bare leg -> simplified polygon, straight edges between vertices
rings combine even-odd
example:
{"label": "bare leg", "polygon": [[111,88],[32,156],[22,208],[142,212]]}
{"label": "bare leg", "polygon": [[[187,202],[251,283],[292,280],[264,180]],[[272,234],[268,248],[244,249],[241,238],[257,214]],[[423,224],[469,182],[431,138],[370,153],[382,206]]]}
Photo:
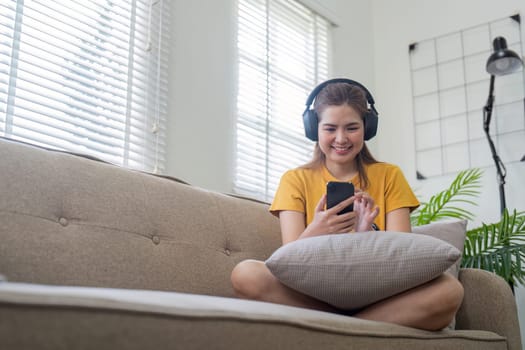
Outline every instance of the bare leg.
{"label": "bare leg", "polygon": [[[353,315],[359,318],[392,323],[427,330],[439,330],[447,326],[452,320],[460,306],[463,298],[463,288],[458,280],[448,274],[443,275],[427,283],[384,300],[370,306]],[[300,293],[280,283],[274,275],[270,272],[262,261],[246,260],[237,265],[232,272],[231,279],[236,295],[241,298],[263,301],[338,313],[342,311],[323,302]]]}
{"label": "bare leg", "polygon": [[452,320],[460,306],[463,298],[463,288],[459,281],[447,273],[425,284],[384,300],[368,307],[353,316],[356,317],[371,320],[383,321],[428,330],[439,330],[447,326]]}
{"label": "bare leg", "polygon": [[327,304],[296,291],[284,285],[273,275],[262,261],[252,260],[246,260],[239,263],[232,272],[231,277],[231,281],[236,295],[241,298],[255,300],[264,301],[300,307],[325,311],[337,312],[337,309]]}

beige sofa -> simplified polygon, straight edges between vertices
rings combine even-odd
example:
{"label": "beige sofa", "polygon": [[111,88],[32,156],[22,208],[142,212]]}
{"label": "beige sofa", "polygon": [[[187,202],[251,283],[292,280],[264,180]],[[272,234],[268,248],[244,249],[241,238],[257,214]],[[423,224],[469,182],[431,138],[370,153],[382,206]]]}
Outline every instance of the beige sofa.
{"label": "beige sofa", "polygon": [[268,213],[267,204],[195,188],[171,179],[128,170],[99,161],[2,139],[0,143],[0,272],[7,280],[0,283],[0,348],[5,349],[379,349],[521,349],[516,307],[512,293],[505,282],[492,274],[478,270],[461,270],[460,277],[466,292],[464,302],[457,316],[457,331],[431,332],[333,314],[273,304],[235,299],[229,279],[230,272],[236,263],[247,258],[266,259],[280,244],[278,220]]}

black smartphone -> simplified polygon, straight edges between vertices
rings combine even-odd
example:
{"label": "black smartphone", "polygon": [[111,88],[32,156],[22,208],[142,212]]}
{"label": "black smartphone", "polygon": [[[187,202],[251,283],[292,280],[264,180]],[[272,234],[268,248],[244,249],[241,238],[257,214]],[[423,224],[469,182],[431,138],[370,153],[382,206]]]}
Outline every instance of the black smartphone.
{"label": "black smartphone", "polygon": [[[327,183],[327,192],[326,205],[327,209],[328,209],[336,205],[342,201],[354,195],[355,188],[353,184],[348,182],[334,182],[332,181]],[[351,204],[338,213],[338,215],[346,213],[353,211],[353,204]]]}

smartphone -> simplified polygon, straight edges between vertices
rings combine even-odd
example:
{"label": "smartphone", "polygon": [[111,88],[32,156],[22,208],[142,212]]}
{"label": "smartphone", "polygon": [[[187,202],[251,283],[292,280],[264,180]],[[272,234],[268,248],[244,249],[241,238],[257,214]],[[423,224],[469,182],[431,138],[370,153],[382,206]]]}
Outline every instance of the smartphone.
{"label": "smartphone", "polygon": [[[348,182],[334,182],[332,181],[327,183],[327,194],[326,205],[327,209],[328,209],[336,205],[342,201],[354,195],[355,188],[353,184]],[[353,204],[351,204],[338,213],[338,215],[346,213],[353,211]]]}

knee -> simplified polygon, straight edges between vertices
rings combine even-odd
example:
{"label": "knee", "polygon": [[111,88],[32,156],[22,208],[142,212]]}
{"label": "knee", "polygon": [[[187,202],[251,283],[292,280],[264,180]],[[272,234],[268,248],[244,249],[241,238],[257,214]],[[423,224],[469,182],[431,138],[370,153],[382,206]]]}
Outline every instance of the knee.
{"label": "knee", "polygon": [[462,285],[459,280],[455,278],[447,273],[448,274],[444,274],[444,280],[442,288],[442,301],[444,304],[445,310],[455,316],[455,314],[461,305],[464,295],[464,290]]}
{"label": "knee", "polygon": [[269,272],[263,262],[254,260],[245,260],[235,266],[231,274],[231,281],[235,294],[239,297],[248,299],[259,300],[263,297],[265,288],[268,283],[269,275],[268,277]]}
{"label": "knee", "polygon": [[454,277],[448,274],[445,274],[439,278],[441,279],[439,286],[435,291],[437,293],[433,299],[433,307],[428,308],[431,313],[430,317],[434,318],[436,322],[434,330],[438,330],[446,327],[453,321],[455,316],[463,301],[464,291],[462,284]]}

